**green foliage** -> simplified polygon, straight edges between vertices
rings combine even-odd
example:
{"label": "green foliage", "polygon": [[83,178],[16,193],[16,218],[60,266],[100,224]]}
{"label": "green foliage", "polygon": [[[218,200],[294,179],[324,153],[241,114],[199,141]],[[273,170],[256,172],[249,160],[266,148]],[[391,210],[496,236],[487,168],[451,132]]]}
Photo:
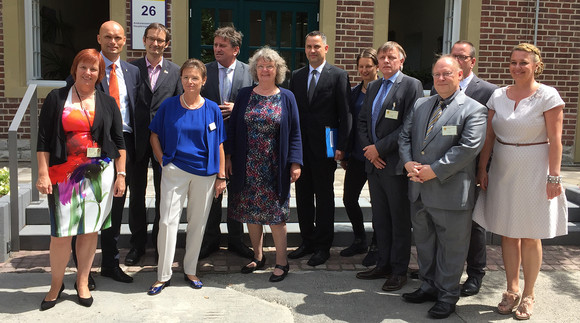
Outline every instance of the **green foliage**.
{"label": "green foliage", "polygon": [[9,176],[9,171],[7,167],[3,167],[5,168],[0,169],[0,197],[8,194],[10,189]]}

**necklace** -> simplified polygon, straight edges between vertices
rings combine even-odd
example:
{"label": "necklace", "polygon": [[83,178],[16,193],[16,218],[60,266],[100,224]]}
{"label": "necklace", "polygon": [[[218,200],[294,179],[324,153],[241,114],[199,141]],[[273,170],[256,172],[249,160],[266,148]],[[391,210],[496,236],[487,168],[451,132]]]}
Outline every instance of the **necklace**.
{"label": "necklace", "polygon": [[203,104],[203,99],[198,102],[197,105],[195,101],[193,105],[192,103],[192,106],[188,105],[183,94],[179,97],[181,97],[181,101],[185,106],[187,109],[192,110],[199,109]]}

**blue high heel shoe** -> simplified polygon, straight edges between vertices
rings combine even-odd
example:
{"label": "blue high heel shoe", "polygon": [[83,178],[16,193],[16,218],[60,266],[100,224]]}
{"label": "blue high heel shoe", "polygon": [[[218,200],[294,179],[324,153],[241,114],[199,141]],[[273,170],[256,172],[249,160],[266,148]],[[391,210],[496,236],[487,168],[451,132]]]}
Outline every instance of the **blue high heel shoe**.
{"label": "blue high heel shoe", "polygon": [[40,310],[43,311],[47,310],[54,307],[57,301],[60,297],[65,287],[63,283],[56,299],[51,301],[47,301],[43,299],[41,303]]}
{"label": "blue high heel shoe", "polygon": [[203,286],[203,282],[202,284],[201,280],[192,280],[186,275],[188,274],[184,274],[184,280],[189,283],[190,287],[194,288],[195,289],[201,289]]}
{"label": "blue high heel shoe", "polygon": [[157,286],[152,285],[148,291],[147,294],[153,296],[153,295],[157,295],[166,287],[170,286],[171,280],[169,280],[167,281],[162,283],[161,285]]}

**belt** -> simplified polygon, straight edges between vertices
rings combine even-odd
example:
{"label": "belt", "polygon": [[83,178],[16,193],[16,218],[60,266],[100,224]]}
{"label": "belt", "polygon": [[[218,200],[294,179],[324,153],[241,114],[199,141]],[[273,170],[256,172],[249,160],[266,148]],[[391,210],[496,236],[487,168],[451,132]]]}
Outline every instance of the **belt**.
{"label": "belt", "polygon": [[546,144],[548,143],[548,141],[533,143],[510,143],[502,142],[500,139],[496,138],[497,142],[501,143],[499,144],[514,146],[518,147],[525,146],[530,146]]}

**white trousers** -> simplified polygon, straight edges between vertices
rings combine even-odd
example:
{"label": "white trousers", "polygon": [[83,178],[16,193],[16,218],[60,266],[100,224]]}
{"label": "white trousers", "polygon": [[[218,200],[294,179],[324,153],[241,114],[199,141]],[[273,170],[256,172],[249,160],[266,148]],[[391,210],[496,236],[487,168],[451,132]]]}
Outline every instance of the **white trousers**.
{"label": "white trousers", "polygon": [[202,241],[208,216],[212,203],[216,175],[208,176],[199,176],[183,171],[171,163],[162,168],[161,189],[160,214],[159,232],[157,241],[159,254],[158,267],[158,280],[162,282],[168,281],[172,275],[172,264],[174,259],[177,239],[178,228],[183,207],[187,197],[187,214],[186,245],[183,265],[185,274],[195,275]]}

